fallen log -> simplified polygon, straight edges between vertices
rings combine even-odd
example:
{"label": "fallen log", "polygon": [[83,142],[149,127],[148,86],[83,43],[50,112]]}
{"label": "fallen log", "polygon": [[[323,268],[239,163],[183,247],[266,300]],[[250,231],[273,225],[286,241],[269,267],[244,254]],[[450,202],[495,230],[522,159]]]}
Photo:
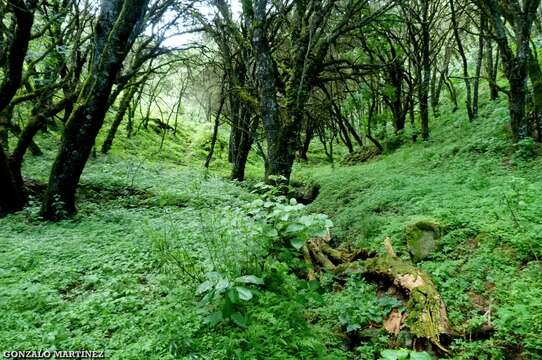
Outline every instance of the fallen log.
{"label": "fallen log", "polygon": [[[426,339],[436,346],[439,350],[448,353],[447,349],[441,344],[441,335],[451,335],[453,332],[449,324],[445,305],[439,293],[429,275],[412,264],[403,260],[396,255],[389,239],[385,238],[384,245],[387,254],[383,256],[377,256],[366,251],[358,251],[351,255],[342,250],[332,248],[329,244],[329,238],[317,238],[309,241],[303,250],[305,263],[309,266],[310,270],[308,275],[311,280],[315,278],[314,266],[330,271],[338,275],[350,273],[359,273],[374,278],[386,280],[408,296],[407,309],[405,313],[399,315],[403,323],[416,338]],[[371,257],[355,261],[360,253],[374,255]],[[394,326],[393,333],[397,333],[398,329]]]}

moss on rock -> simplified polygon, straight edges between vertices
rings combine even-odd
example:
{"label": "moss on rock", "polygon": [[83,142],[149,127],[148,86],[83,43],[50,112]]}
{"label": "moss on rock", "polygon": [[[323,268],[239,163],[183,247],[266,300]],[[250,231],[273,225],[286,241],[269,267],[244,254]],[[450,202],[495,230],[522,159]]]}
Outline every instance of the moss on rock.
{"label": "moss on rock", "polygon": [[422,260],[428,257],[438,248],[438,244],[442,234],[441,226],[436,222],[428,220],[423,220],[407,226],[405,229],[405,237],[408,248],[413,260],[418,261]]}

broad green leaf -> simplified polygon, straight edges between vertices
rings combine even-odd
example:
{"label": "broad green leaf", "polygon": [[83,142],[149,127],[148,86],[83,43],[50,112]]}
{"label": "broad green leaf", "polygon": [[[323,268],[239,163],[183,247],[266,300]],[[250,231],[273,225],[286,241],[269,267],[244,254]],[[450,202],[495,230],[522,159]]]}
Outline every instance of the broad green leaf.
{"label": "broad green leaf", "polygon": [[260,285],[264,283],[264,281],[260,278],[257,277],[253,275],[244,275],[246,276],[242,276],[235,279],[236,282],[247,283],[257,284]]}
{"label": "broad green leaf", "polygon": [[432,360],[431,356],[426,352],[418,352],[412,351],[410,354],[410,360]]}
{"label": "broad green leaf", "polygon": [[210,281],[205,281],[199,285],[196,291],[196,295],[200,295],[206,292],[212,288],[213,287],[213,283]]}
{"label": "broad green leaf", "polygon": [[226,279],[222,278],[216,285],[215,288],[218,293],[220,293],[225,289],[229,287],[230,287],[230,282]]}
{"label": "broad green leaf", "polygon": [[346,329],[347,332],[350,332],[360,329],[360,324],[356,324],[358,323],[354,324],[349,324]]}
{"label": "broad green leaf", "polygon": [[243,287],[236,287],[236,289],[238,293],[240,299],[245,301],[249,301],[253,296],[252,292],[248,289]]}
{"label": "broad green leaf", "polygon": [[305,215],[306,216],[301,216],[298,221],[305,226],[308,227],[312,226],[315,222],[313,217]]}
{"label": "broad green leaf", "polygon": [[383,350],[381,354],[381,360],[407,360],[409,355],[409,350],[404,349],[400,349],[396,350],[386,349],[388,350]]}
{"label": "broad green leaf", "polygon": [[246,319],[244,315],[238,312],[236,312],[231,315],[231,320],[237,325],[244,328],[248,325],[247,324]]}
{"label": "broad green leaf", "polygon": [[227,295],[232,304],[236,304],[238,303],[240,298],[237,290],[233,288],[228,288],[226,292]]}
{"label": "broad green leaf", "polygon": [[221,279],[222,277],[222,275],[220,273],[216,272],[212,271],[214,272],[207,272],[205,275],[209,280],[215,283]]}
{"label": "broad green leaf", "polygon": [[265,234],[266,236],[272,238],[277,238],[279,235],[277,230],[273,228],[270,229],[265,232]]}
{"label": "broad green leaf", "polygon": [[291,245],[297,250],[300,250],[303,246],[305,242],[305,239],[301,237],[295,237],[290,240]]}

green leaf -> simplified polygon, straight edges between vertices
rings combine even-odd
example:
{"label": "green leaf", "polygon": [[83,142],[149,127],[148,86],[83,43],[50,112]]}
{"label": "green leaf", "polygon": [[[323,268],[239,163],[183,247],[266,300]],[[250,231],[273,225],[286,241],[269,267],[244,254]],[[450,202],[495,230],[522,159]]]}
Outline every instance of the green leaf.
{"label": "green leaf", "polygon": [[241,327],[245,328],[247,325],[246,319],[244,315],[238,312],[236,312],[231,315],[231,319],[234,323],[240,327]]}
{"label": "green leaf", "polygon": [[205,318],[204,323],[208,324],[209,326],[213,327],[223,320],[223,315],[221,311],[217,311],[212,313]]}
{"label": "green leaf", "polygon": [[297,250],[300,250],[303,246],[305,243],[305,239],[301,237],[295,237],[290,240],[291,245]]}
{"label": "green leaf", "polygon": [[251,300],[253,296],[252,292],[248,289],[243,287],[236,287],[239,297],[242,300],[247,301]]}
{"label": "green leaf", "polygon": [[298,220],[300,223],[307,227],[308,227],[312,226],[315,222],[315,221],[313,216],[309,216],[305,215],[306,216],[301,216]]}
{"label": "green leaf", "polygon": [[409,350],[403,349],[394,350],[386,349],[388,350],[383,350],[381,354],[381,360],[407,360],[409,355]]}
{"label": "green leaf", "polygon": [[200,295],[206,292],[212,288],[213,287],[213,283],[210,281],[205,281],[199,285],[196,291],[196,295]]}
{"label": "green leaf", "polygon": [[215,283],[219,280],[222,279],[222,275],[220,273],[216,272],[212,271],[214,272],[207,272],[205,275],[210,281]]}
{"label": "green leaf", "polygon": [[256,284],[260,285],[265,283],[264,282],[261,278],[259,278],[253,275],[244,275],[246,276],[242,276],[235,279],[236,282],[247,283]]}
{"label": "green leaf", "polygon": [[286,228],[286,233],[296,233],[305,230],[306,228],[307,227],[302,224],[296,223],[290,223]]}
{"label": "green leaf", "polygon": [[236,304],[239,303],[240,296],[237,290],[233,288],[229,288],[226,292],[229,300],[230,300],[232,304]]}
{"label": "green leaf", "polygon": [[230,287],[230,282],[226,279],[222,279],[216,284],[215,288],[218,293],[220,293],[225,289],[229,287]]}
{"label": "green leaf", "polygon": [[360,324],[356,324],[358,323],[354,324],[349,324],[346,329],[347,332],[350,332],[360,329]]}
{"label": "green leaf", "polygon": [[410,354],[410,359],[413,360],[432,360],[431,356],[426,352],[418,352],[412,351]]}

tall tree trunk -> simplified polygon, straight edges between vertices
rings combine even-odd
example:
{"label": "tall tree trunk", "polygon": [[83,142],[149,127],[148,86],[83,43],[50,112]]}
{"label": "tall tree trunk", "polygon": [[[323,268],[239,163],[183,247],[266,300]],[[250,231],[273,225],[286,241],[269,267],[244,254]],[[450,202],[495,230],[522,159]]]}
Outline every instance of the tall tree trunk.
{"label": "tall tree trunk", "polygon": [[137,90],[137,86],[135,85],[125,90],[123,96],[119,105],[119,108],[116,114],[112,124],[109,130],[106,138],[103,144],[102,143],[101,151],[103,154],[107,154],[111,148],[114,139],[117,131],[125,115],[131,101]]}
{"label": "tall tree trunk", "polygon": [[147,4],[147,0],[102,0],[100,13],[95,30],[93,67],[91,73],[79,95],[78,104],[70,116],[66,124],[60,149],[53,165],[41,212],[44,219],[57,220],[76,213],[75,200],[75,192],[81,175],[104,119],[110,93],[115,79],[121,68],[122,63],[133,43],[135,36],[141,29],[143,16]]}
{"label": "tall tree trunk", "polygon": [[479,85],[484,52],[484,33],[486,26],[486,18],[482,13],[480,16],[480,32],[478,42],[478,51],[476,65],[475,76],[473,86],[473,100],[472,107],[473,117],[476,118],[478,114],[479,94]]}
{"label": "tall tree trunk", "polygon": [[244,181],[245,175],[245,169],[249,154],[254,140],[253,136],[256,130],[258,124],[256,119],[252,117],[248,111],[244,111],[243,118],[244,130],[241,132],[239,140],[237,144],[237,148],[235,152],[235,156],[233,160],[231,178],[238,181]]}
{"label": "tall tree trunk", "polygon": [[[431,91],[431,103],[433,110],[434,115],[440,114],[439,110],[441,91],[442,93],[442,88],[445,84],[449,71],[449,65],[451,57],[452,51],[452,46],[447,46],[445,50],[442,69],[439,72],[438,80],[436,83],[435,89]],[[432,82],[437,80],[436,79],[432,79]]]}
{"label": "tall tree trunk", "polygon": [[305,132],[305,138],[304,136],[303,142],[300,153],[300,159],[307,161],[308,159],[308,152],[310,145],[311,142],[314,136],[316,126],[313,123],[312,119],[310,119]]}
{"label": "tall tree trunk", "polygon": [[528,69],[529,77],[531,82],[533,103],[534,103],[534,107],[532,116],[533,120],[533,125],[536,131],[536,138],[538,142],[542,142],[542,72],[538,60],[535,55],[533,49],[531,49],[529,62]]}
{"label": "tall tree trunk", "polygon": [[419,88],[419,101],[421,125],[422,140],[429,141],[429,109],[428,102],[431,71],[430,52],[430,31],[428,19],[429,16],[428,11],[429,6],[427,1],[422,2],[423,11],[422,32],[422,61],[421,82]]}
{"label": "tall tree trunk", "polygon": [[405,124],[406,112],[404,111],[402,87],[403,81],[403,69],[401,64],[398,59],[394,59],[390,71],[390,78],[394,93],[393,99],[391,101],[391,108],[394,120],[394,128],[396,133],[401,131],[405,129]]}
{"label": "tall tree trunk", "polygon": [[439,106],[440,94],[437,93],[438,81],[440,77],[438,75],[438,67],[436,63],[434,67],[433,65],[433,70],[430,83],[431,83],[430,88],[430,103],[434,117],[437,118],[440,116]]}
{"label": "tall tree trunk", "polygon": [[515,53],[509,44],[507,30],[502,19],[503,13],[502,4],[494,0],[486,0],[478,4],[487,11],[487,13],[495,31],[495,40],[499,48],[505,74],[509,83],[508,102],[509,112],[511,120],[512,140],[517,142],[529,135],[529,124],[526,120],[526,113],[525,108],[526,102],[528,71],[531,56],[529,44],[532,26],[536,13],[541,1],[539,0],[525,0],[522,7],[517,0],[506,6],[513,7],[513,11],[510,14],[509,19],[514,30]]}
{"label": "tall tree trunk", "polygon": [[343,142],[346,146],[348,149],[349,154],[354,152],[354,148],[351,140],[349,136],[348,131],[343,122],[343,120],[341,116],[340,115],[335,113],[330,109],[331,116],[335,115],[337,123],[339,127],[340,131],[340,136]]}
{"label": "tall tree trunk", "polygon": [[0,84],[0,111],[4,110],[9,104],[21,84],[24,59],[26,55],[31,35],[31,31],[34,19],[34,11],[36,6],[37,0],[29,0],[26,2],[23,0],[12,0],[10,3],[15,16],[16,25],[12,40],[9,46],[6,71]]}
{"label": "tall tree trunk", "polygon": [[379,152],[382,152],[384,148],[383,147],[377,139],[372,136],[372,124],[376,108],[377,103],[374,94],[371,100],[370,107],[367,124],[367,138],[378,148]]}
{"label": "tall tree trunk", "polygon": [[295,139],[290,138],[293,133],[295,128],[292,122],[296,119],[291,119],[285,124],[281,124],[275,79],[275,68],[273,62],[271,50],[267,38],[267,18],[266,11],[268,0],[254,0],[254,27],[252,40],[254,47],[256,63],[256,77],[257,77],[261,111],[264,126],[266,134],[268,153],[267,159],[268,165],[268,181],[274,182],[276,179],[269,179],[269,176],[282,176],[288,181],[290,177],[292,167],[295,156]]}
{"label": "tall tree trunk", "polygon": [[[15,28],[12,40],[9,46],[6,60],[7,64],[3,78],[0,84],[0,113],[8,108],[21,83],[24,60],[28,49],[34,17],[34,12],[37,0],[12,0],[10,4],[15,17]],[[11,169],[11,162],[4,149],[5,145],[0,143],[0,216],[21,210],[25,203],[24,185],[22,181],[22,177],[20,173],[14,174]],[[7,137],[4,139],[7,145]]]}
{"label": "tall tree trunk", "polygon": [[485,37],[486,44],[485,45],[485,53],[486,59],[485,64],[486,76],[488,80],[489,89],[490,93],[490,100],[493,101],[498,98],[498,89],[496,85],[498,69],[498,62],[499,58],[498,49],[497,47],[497,53],[495,57],[493,55],[493,41],[489,35]]}
{"label": "tall tree trunk", "polygon": [[471,85],[468,69],[468,64],[466,55],[463,46],[459,31],[455,9],[454,2],[453,0],[449,0],[451,12],[451,18],[453,29],[454,36],[457,44],[459,53],[462,61],[463,73],[463,78],[465,83],[466,95],[465,103],[469,120],[473,122],[474,116],[473,108],[472,104]]}
{"label": "tall tree trunk", "polygon": [[222,88],[219,108],[216,115],[214,125],[213,127],[213,131],[209,153],[204,164],[204,168],[208,168],[212,159],[214,152],[215,147],[218,136],[218,132],[220,123],[220,119],[225,101],[225,96],[223,93],[223,85]]}
{"label": "tall tree trunk", "polygon": [[452,81],[450,79],[446,79],[445,82],[445,84],[448,90],[449,94],[451,100],[454,105],[452,112],[456,112],[458,109],[459,108],[457,98],[457,92],[454,86]]}

